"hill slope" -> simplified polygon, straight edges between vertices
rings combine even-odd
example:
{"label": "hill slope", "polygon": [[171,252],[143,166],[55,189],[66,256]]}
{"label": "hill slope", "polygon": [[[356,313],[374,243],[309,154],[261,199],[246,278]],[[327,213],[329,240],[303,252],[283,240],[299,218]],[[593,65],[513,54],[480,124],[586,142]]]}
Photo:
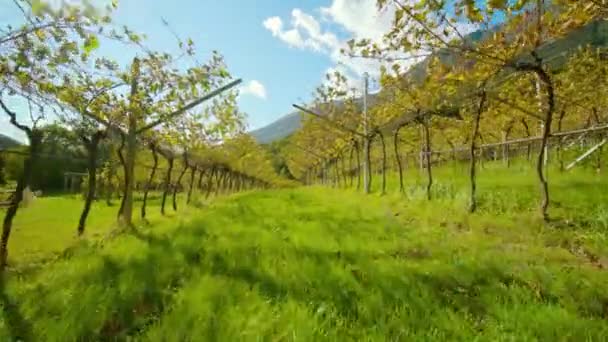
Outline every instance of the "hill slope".
{"label": "hill slope", "polygon": [[297,112],[293,112],[264,127],[250,132],[251,135],[260,143],[265,144],[285,138],[294,132],[300,127],[301,115]]}
{"label": "hill slope", "polygon": [[14,148],[12,147],[17,147],[22,145],[21,143],[10,137],[6,135],[0,133],[0,150]]}

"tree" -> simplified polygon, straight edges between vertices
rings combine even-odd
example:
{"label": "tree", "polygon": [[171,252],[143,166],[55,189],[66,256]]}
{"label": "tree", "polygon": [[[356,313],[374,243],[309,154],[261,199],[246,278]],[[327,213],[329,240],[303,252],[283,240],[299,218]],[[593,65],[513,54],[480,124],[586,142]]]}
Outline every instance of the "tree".
{"label": "tree", "polygon": [[[0,243],[0,270],[4,269],[7,263],[9,240],[13,221],[23,197],[23,190],[31,185],[33,170],[38,161],[43,134],[38,124],[45,116],[45,111],[52,102],[47,95],[55,86],[76,59],[86,59],[88,51],[98,44],[96,33],[99,26],[109,21],[108,17],[99,18],[74,6],[65,6],[55,11],[36,1],[37,6],[31,8],[31,15],[24,11],[25,24],[18,28],[8,27],[0,36],[0,90],[0,106],[12,125],[27,135],[29,143],[23,165],[23,171],[17,182],[16,192],[5,215]],[[17,113],[3,101],[7,95],[23,98],[29,109],[31,126],[20,122]]]}
{"label": "tree", "polygon": [[[87,155],[88,181],[84,207],[77,228],[78,235],[82,235],[85,230],[86,221],[95,195],[97,184],[97,169],[103,162],[100,158],[100,144],[110,133],[117,134],[124,134],[118,127],[118,113],[116,109],[118,97],[111,91],[125,85],[120,80],[105,76],[97,77],[92,75],[108,74],[116,71],[117,67],[115,63],[104,58],[96,58],[94,70],[88,70],[85,66],[80,66],[64,78],[63,83],[47,90],[52,94],[56,94],[58,103],[63,109],[59,118],[61,122],[71,128],[73,132],[77,135],[84,147]],[[107,125],[101,125],[96,118],[102,118]]]}
{"label": "tree", "polygon": [[[362,56],[384,59],[397,55],[404,58],[414,57],[422,52],[442,58],[442,64],[450,64],[454,58],[466,64],[487,64],[493,66],[487,76],[499,80],[510,74],[524,77],[528,74],[533,75],[536,81],[538,98],[541,104],[537,115],[543,122],[541,145],[537,161],[537,172],[541,189],[541,202],[540,211],[543,218],[548,221],[549,192],[543,166],[547,144],[550,136],[555,106],[555,85],[547,65],[548,59],[540,53],[542,45],[550,39],[560,36],[572,28],[572,20],[561,14],[569,11],[575,5],[573,1],[561,1],[555,4],[549,3],[542,0],[525,0],[510,2],[505,0],[484,2],[464,1],[455,3],[440,1],[428,1],[422,0],[405,3],[399,0],[377,0],[378,6],[384,9],[388,7],[395,11],[395,20],[391,29],[385,36],[382,44],[368,40],[350,43],[351,50],[359,49]],[[475,42],[460,29],[467,26],[481,28],[488,32]],[[576,25],[591,20],[593,16],[586,10],[585,14],[575,16]],[[502,23],[498,29],[491,29],[497,19]]]}
{"label": "tree", "polygon": [[[132,216],[135,160],[137,152],[138,137],[164,123],[175,119],[209,99],[239,84],[240,80],[230,82],[210,91],[213,86],[217,86],[229,77],[220,55],[216,52],[206,65],[189,67],[185,72],[178,72],[171,67],[174,62],[172,55],[150,52],[146,57],[134,58],[128,70],[121,72],[119,76],[124,83],[129,84],[130,90],[128,96],[122,96],[122,100],[118,107],[123,121],[119,123],[119,128],[125,136],[125,154],[123,167],[125,175],[124,207],[120,212],[120,217],[125,225],[132,227]],[[109,128],[117,127],[101,117],[94,117],[97,121]],[[188,52],[193,54],[192,44],[189,44]],[[199,95],[206,91],[206,95]]]}

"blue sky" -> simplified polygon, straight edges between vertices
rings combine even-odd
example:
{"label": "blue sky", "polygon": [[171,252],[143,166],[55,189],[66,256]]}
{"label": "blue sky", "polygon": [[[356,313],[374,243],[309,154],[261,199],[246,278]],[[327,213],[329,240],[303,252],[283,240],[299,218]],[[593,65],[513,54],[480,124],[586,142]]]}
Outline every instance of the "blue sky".
{"label": "blue sky", "polygon": [[[251,130],[262,127],[292,111],[291,103],[309,100],[311,94],[329,70],[338,69],[356,81],[364,71],[378,70],[375,62],[348,59],[338,53],[346,40],[353,37],[378,36],[390,26],[390,13],[375,16],[375,0],[185,0],[120,0],[118,9],[112,18],[116,24],[123,24],[138,32],[148,34],[146,45],[155,50],[175,52],[176,41],[168,29],[162,24],[161,17],[168,21],[173,29],[183,39],[190,37],[195,41],[199,54],[204,56],[214,49],[223,54],[232,74],[245,80],[238,103],[242,110],[248,114],[248,125]],[[23,19],[11,0],[0,0],[0,23],[16,23]],[[113,44],[102,45],[101,52],[120,61],[128,61],[134,52]],[[0,132],[23,139],[22,135],[9,125],[5,118],[0,118]],[[102,3],[110,0],[93,0]],[[24,120],[28,117],[20,111]]]}
{"label": "blue sky", "polygon": [[[163,23],[161,18],[165,19],[182,40],[190,38],[195,42],[201,60],[217,49],[224,57],[233,76],[244,79],[239,100],[240,109],[248,114],[248,128],[253,129],[262,127],[293,111],[291,104],[310,100],[313,90],[322,83],[327,72],[337,70],[346,75],[350,81],[349,87],[362,88],[362,74],[367,71],[372,77],[372,92],[375,86],[374,77],[378,75],[380,65],[378,61],[350,58],[339,53],[348,40],[367,38],[377,41],[390,29],[394,16],[394,9],[377,12],[375,0],[154,0],[118,0],[118,9],[112,14],[115,25],[127,25],[131,30],[148,35],[145,45],[154,50],[175,53],[177,45],[175,37]],[[102,45],[98,52],[124,64],[128,63],[136,53],[134,49],[112,42],[102,41]],[[0,0],[0,25],[23,22],[23,17],[11,0]],[[0,132],[24,140],[24,135],[9,125],[5,115],[0,115]],[[23,104],[12,102],[24,123],[28,116]],[[84,0],[45,0],[55,6],[64,1],[70,3],[78,3]],[[103,8],[112,0],[87,0]],[[464,24],[459,31],[466,33],[475,29]]]}

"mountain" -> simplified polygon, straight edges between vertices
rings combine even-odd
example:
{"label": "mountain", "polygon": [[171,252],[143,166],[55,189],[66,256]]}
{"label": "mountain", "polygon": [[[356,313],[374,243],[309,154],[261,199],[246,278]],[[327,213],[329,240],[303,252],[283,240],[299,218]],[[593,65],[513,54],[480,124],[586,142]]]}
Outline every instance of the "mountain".
{"label": "mountain", "polygon": [[267,144],[284,138],[290,135],[300,127],[301,115],[299,112],[293,112],[284,116],[272,123],[264,127],[250,132],[250,133],[260,144]]}
{"label": "mountain", "polygon": [[[300,126],[303,115],[296,111],[282,117],[270,124],[261,128],[251,131],[250,133],[260,144],[268,144],[287,137],[297,130]],[[376,102],[376,94],[368,94],[368,105],[371,106]],[[362,107],[362,97],[355,100],[360,107]],[[335,105],[339,106],[343,103],[336,100]]]}
{"label": "mountain", "polygon": [[0,133],[0,150],[8,149],[16,147],[23,145],[11,137],[10,137]]}
{"label": "mountain", "polygon": [[[590,45],[596,47],[608,47],[608,21],[595,21],[581,28],[574,30],[564,37],[552,41],[540,48],[539,55],[544,59],[551,60],[549,64],[554,71],[566,62],[569,55],[579,47],[585,45]],[[290,135],[300,127],[301,117],[298,112],[293,112],[262,128],[250,132],[258,142],[265,144],[282,139]],[[428,62],[428,58],[421,62],[411,67],[407,74],[414,79],[423,79]],[[464,38],[472,42],[481,40],[490,33],[482,31],[476,31]],[[439,52],[441,61],[446,64],[450,64],[454,59],[449,52]]]}

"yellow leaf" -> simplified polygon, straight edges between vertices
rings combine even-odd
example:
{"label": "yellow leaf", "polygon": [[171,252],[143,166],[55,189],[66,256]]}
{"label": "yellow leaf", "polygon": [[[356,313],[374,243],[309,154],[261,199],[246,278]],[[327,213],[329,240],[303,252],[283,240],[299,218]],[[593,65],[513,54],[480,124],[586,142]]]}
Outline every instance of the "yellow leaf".
{"label": "yellow leaf", "polygon": [[37,37],[41,40],[44,40],[46,35],[44,31],[45,30],[40,29],[36,29],[38,30],[35,30],[35,33]]}

